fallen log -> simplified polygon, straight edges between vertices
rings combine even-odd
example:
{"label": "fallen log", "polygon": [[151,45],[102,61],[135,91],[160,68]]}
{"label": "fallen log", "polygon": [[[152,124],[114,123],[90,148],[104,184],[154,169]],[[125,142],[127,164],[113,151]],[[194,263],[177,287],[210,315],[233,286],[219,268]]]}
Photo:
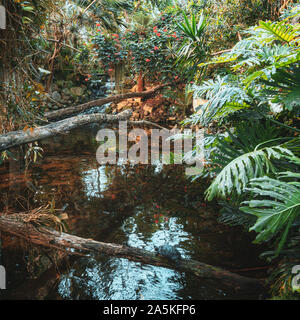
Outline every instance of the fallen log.
{"label": "fallen log", "polygon": [[0,135],[0,151],[19,145],[32,142],[53,136],[59,134],[65,133],[75,128],[91,123],[97,123],[102,122],[109,123],[113,123],[117,122],[121,120],[127,120],[132,114],[132,110],[126,110],[116,115],[112,115],[102,114],[101,113],[85,115],[80,115],[62,120],[43,126],[38,127],[33,130],[26,130],[12,131],[5,134]]}
{"label": "fallen log", "polygon": [[115,95],[106,97],[91,101],[75,106],[69,107],[62,109],[45,113],[45,118],[48,120],[52,120],[72,115],[83,111],[94,106],[100,106],[112,102],[119,102],[126,99],[133,98],[141,98],[153,95],[157,91],[167,86],[172,85],[169,83],[159,85],[153,88],[146,91],[138,92],[133,92],[122,94]]}
{"label": "fallen log", "polygon": [[200,278],[217,280],[239,293],[245,292],[250,293],[255,293],[259,294],[264,292],[264,282],[261,280],[242,276],[225,270],[221,268],[209,265],[195,260],[187,259],[182,259],[177,265],[163,257],[158,256],[154,253],[137,248],[111,243],[100,242],[90,239],[86,239],[73,235],[61,232],[41,226],[37,226],[30,223],[26,223],[15,213],[10,215],[0,215],[0,230],[17,236],[38,245],[64,251],[71,255],[80,254],[100,253],[121,258],[125,258],[129,260],[173,269],[177,269],[181,271],[190,273]]}

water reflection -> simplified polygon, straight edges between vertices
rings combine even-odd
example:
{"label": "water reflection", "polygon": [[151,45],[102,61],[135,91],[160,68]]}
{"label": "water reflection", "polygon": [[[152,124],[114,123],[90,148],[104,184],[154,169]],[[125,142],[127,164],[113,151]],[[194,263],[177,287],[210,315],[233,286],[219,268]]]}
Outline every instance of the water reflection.
{"label": "water reflection", "polygon": [[[178,249],[184,258],[190,258],[227,269],[256,267],[261,263],[258,258],[259,250],[252,243],[248,233],[243,233],[240,228],[229,228],[216,222],[216,203],[208,204],[204,202],[204,191],[207,186],[205,181],[190,182],[186,178],[183,166],[163,165],[159,162],[154,165],[136,165],[124,164],[99,166],[95,158],[96,150],[98,146],[95,142],[96,130],[92,134],[90,127],[85,130],[74,131],[72,135],[63,136],[43,142],[47,153],[44,159],[30,169],[26,174],[21,170],[13,183],[19,185],[18,192],[23,194],[24,200],[35,207],[52,201],[59,209],[69,204],[66,210],[69,217],[70,232],[76,235],[101,241],[129,245],[154,252],[154,246],[165,244],[178,245]],[[47,298],[62,299],[220,299],[234,296],[234,294],[214,281],[200,279],[188,274],[165,268],[142,264],[123,259],[99,255],[79,259],[66,271],[62,273],[57,287]],[[7,198],[5,203],[11,208],[16,208],[16,197],[11,191],[4,172],[0,172],[3,184],[2,191]],[[10,279],[14,279],[19,271],[12,268],[13,264],[24,263],[21,256],[20,261],[13,261],[10,266]],[[12,256],[11,251],[7,249],[4,253],[7,262]],[[23,186],[34,185],[32,191]],[[25,300],[28,293],[25,289],[23,293]],[[11,290],[12,297],[15,290]]]}
{"label": "water reflection", "polygon": [[98,169],[93,169],[85,171],[83,171],[82,175],[83,183],[84,181],[85,192],[88,197],[95,197],[99,196],[102,192],[106,191],[111,183],[111,178],[109,178],[106,171],[107,171],[107,167],[103,165],[102,165],[97,168]]}

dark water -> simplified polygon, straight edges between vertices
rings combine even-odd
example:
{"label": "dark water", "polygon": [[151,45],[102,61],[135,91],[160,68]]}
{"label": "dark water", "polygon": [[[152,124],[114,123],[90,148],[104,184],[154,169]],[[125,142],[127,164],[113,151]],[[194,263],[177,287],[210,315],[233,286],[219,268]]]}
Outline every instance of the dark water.
{"label": "dark water", "polygon": [[[261,248],[251,244],[255,236],[237,227],[229,227],[217,222],[218,204],[204,202],[204,192],[208,184],[204,180],[191,183],[186,176],[182,165],[98,165],[95,155],[98,144],[95,140],[96,133],[99,127],[94,125],[42,142],[45,153],[43,159],[30,166],[28,170],[22,169],[16,160],[0,170],[1,210],[16,212],[51,202],[57,209],[67,205],[69,232],[84,237],[102,241],[128,245],[154,251],[154,247],[166,243],[177,245],[184,258],[190,258],[227,269],[251,277],[265,277],[264,271],[247,270],[263,266],[264,262],[258,258]],[[257,299],[260,293],[237,295],[218,281],[199,279],[192,275],[174,270],[101,255],[77,258],[65,268],[58,269],[46,276],[43,272],[49,267],[47,252],[20,243],[17,238],[2,234],[1,264],[6,267],[8,283],[5,298],[38,299],[50,276],[55,279],[42,298],[49,299],[228,299]]]}

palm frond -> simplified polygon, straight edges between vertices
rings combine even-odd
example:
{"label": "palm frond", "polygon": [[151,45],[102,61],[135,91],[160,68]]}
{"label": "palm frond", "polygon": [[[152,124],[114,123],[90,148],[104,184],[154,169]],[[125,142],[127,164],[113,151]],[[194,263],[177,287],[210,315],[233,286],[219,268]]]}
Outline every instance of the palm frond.
{"label": "palm frond", "polygon": [[220,211],[220,217],[217,218],[218,222],[226,224],[233,226],[240,225],[244,227],[249,228],[255,223],[255,217],[246,213],[242,211],[238,207],[231,205],[224,201],[219,201],[218,203],[223,207]]}
{"label": "palm frond", "polygon": [[282,42],[289,43],[293,40],[299,35],[299,31],[297,29],[294,25],[288,24],[284,21],[277,22],[267,21],[260,21],[258,26],[254,29],[259,32],[259,37],[261,38],[264,43],[269,42],[273,42],[274,40],[278,40]]}

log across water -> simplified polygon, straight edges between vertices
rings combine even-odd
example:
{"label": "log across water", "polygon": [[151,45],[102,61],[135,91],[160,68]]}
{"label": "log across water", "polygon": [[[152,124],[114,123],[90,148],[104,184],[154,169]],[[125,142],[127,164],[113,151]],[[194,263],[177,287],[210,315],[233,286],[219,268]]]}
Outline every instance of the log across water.
{"label": "log across water", "polygon": [[[84,115],[78,115],[43,126],[38,127],[33,130],[25,130],[13,131],[0,135],[0,151],[3,151],[12,147],[23,144],[32,142],[66,132],[77,127],[82,126],[89,123],[102,122],[110,123],[122,120],[126,120],[130,118],[132,114],[132,110],[126,110],[116,115],[110,115],[99,113]],[[118,102],[126,99],[140,97],[147,97],[152,95],[164,87],[177,83],[176,80],[175,82],[163,84],[142,92],[132,92],[124,94],[115,95],[87,102],[83,104],[54,111],[48,112],[44,115],[47,121],[70,116],[88,109],[94,106],[99,106],[111,102]],[[153,125],[162,128],[158,125],[152,124]]]}
{"label": "log across water", "polygon": [[59,134],[66,133],[70,130],[91,123],[115,123],[119,121],[129,119],[132,114],[132,110],[126,110],[116,115],[109,115],[100,113],[84,115],[80,115],[62,120],[44,126],[36,127],[33,131],[27,130],[12,131],[5,134],[0,135],[0,151],[19,145],[32,142],[50,137]]}
{"label": "log across water", "polygon": [[182,259],[177,265],[163,257],[158,256],[154,253],[142,249],[111,243],[106,243],[83,238],[40,226],[36,226],[30,223],[26,223],[19,218],[17,214],[10,215],[0,215],[0,230],[17,236],[27,240],[34,244],[64,251],[71,255],[76,254],[84,255],[92,253],[100,253],[152,265],[174,269],[185,272],[191,273],[199,278],[208,279],[214,279],[229,287],[238,293],[260,293],[265,292],[264,281],[258,279],[246,277],[230,272],[221,268],[209,265],[195,260],[187,259]]}
{"label": "log across water", "polygon": [[162,84],[145,91],[139,92],[131,92],[123,94],[119,94],[106,97],[87,102],[76,106],[73,106],[54,111],[50,111],[45,114],[46,119],[49,120],[65,117],[81,112],[90,108],[94,106],[100,106],[112,102],[120,102],[120,101],[132,98],[143,98],[148,97],[154,94],[163,88],[172,85],[178,82],[173,82],[175,83],[170,83]]}

